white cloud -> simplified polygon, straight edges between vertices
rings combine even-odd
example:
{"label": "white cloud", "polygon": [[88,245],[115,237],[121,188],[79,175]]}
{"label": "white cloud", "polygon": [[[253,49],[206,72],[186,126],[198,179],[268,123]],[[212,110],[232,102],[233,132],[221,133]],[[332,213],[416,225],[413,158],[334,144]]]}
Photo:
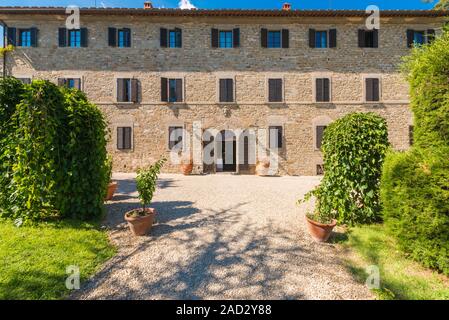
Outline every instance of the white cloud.
{"label": "white cloud", "polygon": [[191,0],[180,0],[179,4],[179,8],[182,9],[196,9],[196,7],[189,1]]}

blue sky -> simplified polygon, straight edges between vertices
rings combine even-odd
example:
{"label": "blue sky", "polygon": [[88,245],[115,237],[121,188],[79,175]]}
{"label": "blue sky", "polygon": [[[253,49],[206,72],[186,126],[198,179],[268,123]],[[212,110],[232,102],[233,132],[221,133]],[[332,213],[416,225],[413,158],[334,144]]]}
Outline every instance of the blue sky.
{"label": "blue sky", "polygon": [[[240,8],[244,9],[253,8],[269,9],[280,8],[283,2],[288,2],[292,4],[293,8],[300,9],[363,9],[370,5],[376,5],[383,9],[428,9],[432,7],[437,0],[356,0],[349,1],[347,0],[292,0],[288,1],[282,0],[248,0],[244,1],[240,0],[190,0],[196,7],[204,9],[217,8]],[[144,0],[0,0],[0,6],[56,6],[77,5],[82,7],[87,6],[95,6],[95,1],[98,7],[104,5],[110,7],[142,7]],[[152,0],[153,4],[158,7],[172,8],[177,7],[180,0]]]}

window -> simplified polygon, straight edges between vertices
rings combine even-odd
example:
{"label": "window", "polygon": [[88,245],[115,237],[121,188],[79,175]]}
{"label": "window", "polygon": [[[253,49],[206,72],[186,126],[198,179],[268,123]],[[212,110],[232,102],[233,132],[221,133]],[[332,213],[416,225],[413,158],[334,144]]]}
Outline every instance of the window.
{"label": "window", "polygon": [[219,82],[219,101],[222,102],[233,102],[234,100],[234,83],[233,85],[234,80],[232,79],[220,79]]}
{"label": "window", "polygon": [[411,125],[409,127],[409,145],[412,146],[413,146],[414,142],[414,127],[415,126]]}
{"label": "window", "polygon": [[328,78],[317,78],[315,82],[316,96],[316,102],[330,102],[330,79]]}
{"label": "window", "polygon": [[31,30],[27,29],[22,29],[24,30],[19,30],[19,38],[20,36],[19,42],[19,46],[24,47],[31,47]]}
{"label": "window", "polygon": [[268,31],[268,48],[281,48],[281,32],[279,31]]}
{"label": "window", "polygon": [[317,168],[317,172],[316,170],[318,176],[320,176],[324,175],[324,166],[323,164],[319,164],[315,167]]}
{"label": "window", "polygon": [[182,144],[183,138],[183,134],[184,130],[183,127],[179,126],[173,126],[169,127],[169,149],[172,150],[182,150],[183,148]]}
{"label": "window", "polygon": [[268,82],[268,95],[269,93],[268,101],[271,102],[282,102],[283,100],[283,79],[269,79]]}
{"label": "window", "polygon": [[283,127],[281,126],[270,126],[269,129],[269,143],[270,149],[281,149],[283,146]]}
{"label": "window", "polygon": [[376,102],[380,100],[380,82],[378,78],[366,78],[365,81],[365,100],[368,102]]}
{"label": "window", "polygon": [[58,85],[61,86],[65,86],[69,88],[74,88],[80,90],[81,90],[81,79],[79,78],[61,78],[59,79],[58,80]]}
{"label": "window", "polygon": [[77,29],[79,30],[70,30],[68,31],[69,41],[69,47],[81,47],[81,30]]}
{"label": "window", "polygon": [[181,31],[178,29],[174,29],[176,30],[170,30],[169,33],[169,47],[172,48],[180,48],[181,46]]}
{"label": "window", "polygon": [[409,29],[408,31],[407,29],[407,44],[409,48],[412,48],[413,46],[427,44],[427,43],[431,43],[435,36],[435,30],[431,29],[427,30],[428,31],[422,30],[418,31]]}
{"label": "window", "polygon": [[327,126],[316,126],[316,137],[315,142],[316,140],[316,146],[315,146],[317,150],[321,150],[322,142],[324,134],[325,128],[326,130]]}
{"label": "window", "polygon": [[379,39],[378,31],[377,29],[371,30],[367,30],[359,29],[359,36],[358,34],[359,40],[359,47],[362,48],[377,48],[378,46],[378,37]]}
{"label": "window", "polygon": [[315,47],[318,48],[327,48],[328,46],[328,40],[327,31],[316,31],[315,36]]}
{"label": "window", "polygon": [[220,31],[219,34],[219,48],[232,48],[233,46],[233,32],[231,31]]}
{"label": "window", "polygon": [[161,78],[161,101],[166,102],[175,103],[179,102],[183,102],[183,80],[181,79],[175,79]]}
{"label": "window", "polygon": [[122,29],[118,30],[118,47],[122,48],[125,47],[131,47],[131,33],[130,29]]}
{"label": "window", "polygon": [[128,150],[132,149],[132,128],[130,127],[118,127],[117,130],[117,149],[122,150]]}
{"label": "window", "polygon": [[117,79],[117,101],[120,102],[131,102],[135,103],[138,102],[138,83],[137,79],[123,78],[121,79]]}

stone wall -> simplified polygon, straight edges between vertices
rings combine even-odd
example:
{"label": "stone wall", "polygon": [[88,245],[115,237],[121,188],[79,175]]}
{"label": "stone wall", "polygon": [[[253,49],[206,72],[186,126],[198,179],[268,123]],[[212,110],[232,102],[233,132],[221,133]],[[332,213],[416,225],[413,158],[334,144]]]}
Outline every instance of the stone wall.
{"label": "stone wall", "polygon": [[[133,171],[168,154],[168,126],[181,125],[191,132],[194,121],[200,121],[203,128],[231,129],[266,128],[270,125],[284,125],[284,147],[281,151],[280,174],[301,175],[316,175],[316,165],[322,163],[320,151],[315,149],[314,126],[326,124],[350,112],[359,111],[374,111],[387,119],[391,143],[397,149],[407,149],[409,145],[409,127],[412,123],[412,115],[408,106],[408,86],[398,69],[402,57],[409,53],[406,43],[406,29],[440,28],[442,21],[435,18],[390,18],[382,20],[379,35],[379,49],[360,49],[357,44],[357,29],[365,26],[362,18],[321,19],[317,18],[190,18],[82,16],[81,24],[89,29],[89,48],[57,48],[58,28],[64,25],[65,16],[10,16],[0,15],[0,19],[15,27],[39,27],[38,48],[18,48],[7,56],[7,68],[9,75],[48,79],[55,82],[61,77],[82,77],[82,88],[90,100],[100,106],[110,123],[111,139],[108,148],[114,159],[114,171]],[[184,78],[185,104],[160,103],[160,76]],[[140,84],[139,104],[116,104],[116,80],[119,76],[137,78]],[[290,49],[264,49],[260,47],[260,28],[290,29]],[[237,27],[241,29],[241,47],[234,49],[211,49],[211,27],[226,30]],[[336,28],[338,41],[336,49],[312,49],[308,47],[308,28],[320,30]],[[111,48],[107,46],[107,29],[111,26],[132,28],[132,48]],[[178,27],[183,29],[183,49],[159,48],[159,27],[170,28]],[[313,102],[313,78],[324,75],[332,78],[331,103],[321,104]],[[234,77],[236,89],[236,104],[218,104],[217,83],[220,77]],[[364,76],[378,76],[381,80],[381,102],[376,104],[364,103]],[[280,104],[267,104],[267,81],[269,77],[284,78],[285,103]],[[133,150],[124,152],[116,150],[116,126],[133,126]],[[177,166],[167,165],[165,171],[178,172]]]}

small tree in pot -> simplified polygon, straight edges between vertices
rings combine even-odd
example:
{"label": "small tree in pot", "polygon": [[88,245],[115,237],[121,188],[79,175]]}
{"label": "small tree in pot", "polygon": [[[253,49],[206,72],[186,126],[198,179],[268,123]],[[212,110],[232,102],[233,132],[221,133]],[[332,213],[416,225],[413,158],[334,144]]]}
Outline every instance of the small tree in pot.
{"label": "small tree in pot", "polygon": [[148,207],[152,201],[154,193],[156,189],[158,176],[163,165],[166,161],[166,159],[161,159],[148,168],[139,170],[136,179],[138,193],[142,208],[133,210],[125,214],[125,219],[128,223],[130,229],[134,235],[141,236],[145,235],[152,226],[156,214],[156,210]]}

